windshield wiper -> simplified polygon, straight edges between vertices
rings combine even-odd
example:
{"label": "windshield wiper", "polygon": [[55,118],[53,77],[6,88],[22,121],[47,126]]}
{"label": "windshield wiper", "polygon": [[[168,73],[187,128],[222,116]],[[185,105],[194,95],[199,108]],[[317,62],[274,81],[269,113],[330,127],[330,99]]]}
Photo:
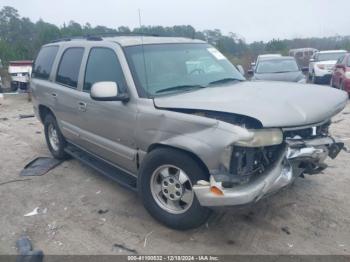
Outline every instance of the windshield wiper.
{"label": "windshield wiper", "polygon": [[278,71],[276,72],[273,73],[285,73],[294,72],[292,71]]}
{"label": "windshield wiper", "polygon": [[209,81],[209,85],[221,83],[224,83],[234,81],[241,81],[240,79],[234,78],[224,78],[222,79],[217,80],[210,82]]}
{"label": "windshield wiper", "polygon": [[170,91],[174,91],[184,89],[202,88],[205,88],[205,86],[197,85],[177,85],[179,86],[175,86],[163,89],[156,91],[156,93],[161,93]]}

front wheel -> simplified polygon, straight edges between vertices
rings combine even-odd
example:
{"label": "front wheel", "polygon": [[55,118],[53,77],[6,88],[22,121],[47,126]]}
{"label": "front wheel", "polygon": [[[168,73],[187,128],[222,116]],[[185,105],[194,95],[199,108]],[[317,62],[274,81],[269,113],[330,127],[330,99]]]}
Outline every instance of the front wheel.
{"label": "front wheel", "polygon": [[319,82],[318,78],[313,71],[312,78],[312,83],[314,84],[318,84]]}
{"label": "front wheel", "polygon": [[11,92],[16,92],[18,89],[18,83],[12,82],[10,84],[10,88]]}
{"label": "front wheel", "polygon": [[152,216],[159,221],[169,227],[174,229],[183,230],[194,228],[199,226],[206,222],[211,213],[210,209],[201,206],[195,195],[192,187],[199,180],[208,180],[208,175],[198,162],[188,154],[174,149],[166,148],[161,148],[150,152],[145,158],[140,169],[139,174],[138,185],[139,193],[145,207]]}

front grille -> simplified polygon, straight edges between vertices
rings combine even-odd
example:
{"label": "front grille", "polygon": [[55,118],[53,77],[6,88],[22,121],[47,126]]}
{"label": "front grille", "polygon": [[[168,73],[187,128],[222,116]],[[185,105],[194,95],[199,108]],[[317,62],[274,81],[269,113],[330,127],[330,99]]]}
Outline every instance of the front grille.
{"label": "front grille", "polygon": [[301,129],[291,130],[285,130],[284,132],[284,136],[285,138],[304,139],[312,139],[312,138],[328,136],[328,133],[330,122],[328,122],[322,125],[311,127]]}
{"label": "front grille", "polygon": [[269,146],[256,148],[252,148],[235,146],[232,153],[231,157],[230,168],[230,173],[234,176],[236,176],[243,180],[249,181],[253,176],[261,174],[273,164],[278,158],[281,152],[282,145],[277,145],[275,146]]}

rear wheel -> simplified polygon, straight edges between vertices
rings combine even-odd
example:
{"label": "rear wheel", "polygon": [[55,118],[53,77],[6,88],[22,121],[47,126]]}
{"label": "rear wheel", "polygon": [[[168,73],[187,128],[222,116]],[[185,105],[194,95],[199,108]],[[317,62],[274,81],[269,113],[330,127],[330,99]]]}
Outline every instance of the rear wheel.
{"label": "rear wheel", "polygon": [[199,226],[206,222],[211,213],[210,209],[201,206],[195,195],[192,187],[199,180],[208,180],[208,175],[201,165],[188,154],[174,149],[162,148],[150,152],[145,158],[140,169],[138,182],[139,192],[145,207],[152,216],[156,219],[169,227],[176,229],[183,230],[194,228]]}
{"label": "rear wheel", "polygon": [[44,128],[46,141],[49,149],[51,153],[55,158],[60,159],[65,159],[69,156],[68,155],[64,150],[65,146],[66,146],[66,142],[63,136],[60,131],[56,120],[53,116],[52,114],[48,114],[45,118],[44,123]]}

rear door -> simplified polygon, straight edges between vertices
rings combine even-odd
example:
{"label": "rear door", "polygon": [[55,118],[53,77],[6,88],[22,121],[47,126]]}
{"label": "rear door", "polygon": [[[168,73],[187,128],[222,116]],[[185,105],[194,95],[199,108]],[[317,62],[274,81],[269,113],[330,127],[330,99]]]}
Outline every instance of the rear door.
{"label": "rear door", "polygon": [[136,168],[136,148],[134,138],[134,134],[136,123],[136,104],[132,99],[127,103],[119,101],[96,101],[91,99],[90,92],[92,85],[97,82],[108,81],[116,82],[120,93],[128,91],[127,85],[117,53],[123,53],[119,47],[114,47],[92,46],[88,52],[88,56],[86,60],[82,92],[79,100],[85,107],[85,111],[80,114],[81,121],[79,122],[81,131],[81,140],[84,148],[97,155],[130,172],[135,172]]}
{"label": "rear door", "polygon": [[50,95],[55,102],[55,106],[54,111],[61,130],[64,136],[73,143],[80,144],[79,126],[81,121],[81,115],[79,100],[81,93],[78,87],[78,81],[81,69],[82,59],[83,59],[85,48],[77,46],[75,47],[69,47],[62,50],[59,62],[55,73]]}
{"label": "rear door", "polygon": [[31,87],[33,95],[33,100],[34,110],[38,115],[39,107],[38,109],[39,104],[50,108],[55,111],[56,103],[57,101],[51,95],[53,91],[54,87],[51,79],[53,66],[56,59],[57,54],[59,50],[59,46],[55,45],[49,45],[51,46],[46,46],[41,49],[34,63],[33,68],[31,79]]}

